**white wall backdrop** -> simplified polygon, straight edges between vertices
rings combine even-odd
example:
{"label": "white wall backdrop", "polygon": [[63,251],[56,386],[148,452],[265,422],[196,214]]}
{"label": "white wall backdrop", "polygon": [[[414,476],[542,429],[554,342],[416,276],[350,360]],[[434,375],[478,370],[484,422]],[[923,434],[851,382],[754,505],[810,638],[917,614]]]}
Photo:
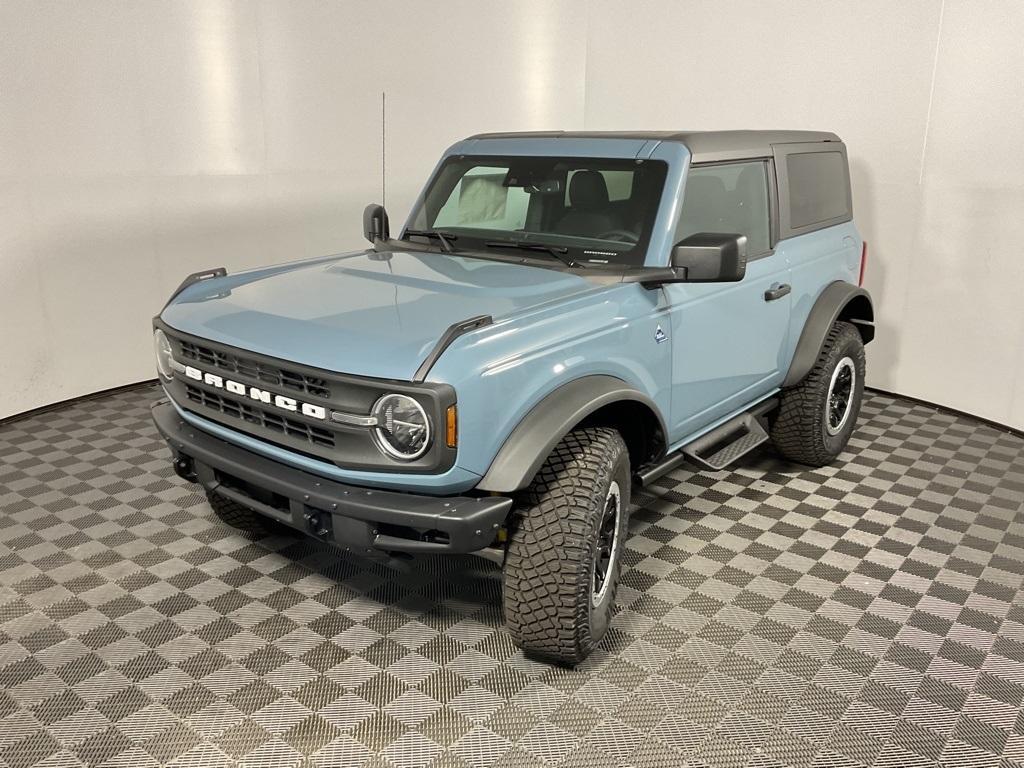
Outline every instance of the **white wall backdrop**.
{"label": "white wall backdrop", "polygon": [[807,1],[694,0],[689,2],[593,0],[590,14],[584,123],[595,130],[630,126],[795,127],[837,131],[847,143],[853,176],[855,218],[870,246],[866,284],[875,299],[880,331],[868,354],[868,384],[957,408],[1024,429],[1024,264],[1019,243],[1024,214],[1024,5],[1019,0]]}
{"label": "white wall backdrop", "polygon": [[385,2],[204,0],[0,0],[0,368],[0,418],[55,401],[153,377],[150,320],[185,274],[219,264],[233,269],[359,248],[362,208],[381,197],[381,91],[388,96],[388,205],[399,223],[442,150],[459,137],[477,131],[580,125],[586,42],[580,4],[534,0],[512,4]]}
{"label": "white wall backdrop", "polygon": [[0,360],[7,375],[0,391],[0,417],[73,396],[152,377],[149,320],[184,274],[210,266],[237,268],[360,247],[360,210],[380,197],[380,92],[388,97],[388,209],[399,222],[440,151],[462,135],[494,129],[801,128],[836,130],[847,142],[853,167],[856,218],[871,246],[867,285],[875,296],[881,332],[869,351],[869,383],[1024,428],[1024,260],[1018,252],[1024,200],[1024,6],[1019,0],[803,0],[563,0],[518,0],[509,3],[238,0],[89,1],[0,0]]}

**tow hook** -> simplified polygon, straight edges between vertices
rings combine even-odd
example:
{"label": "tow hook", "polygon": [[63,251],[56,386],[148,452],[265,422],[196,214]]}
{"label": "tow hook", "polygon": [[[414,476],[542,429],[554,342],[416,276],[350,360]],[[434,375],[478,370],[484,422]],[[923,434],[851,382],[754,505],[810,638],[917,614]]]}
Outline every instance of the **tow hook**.
{"label": "tow hook", "polygon": [[311,534],[319,538],[327,539],[331,537],[332,531],[332,518],[329,513],[314,509],[307,509],[303,516],[308,529]]}
{"label": "tow hook", "polygon": [[173,461],[173,467],[176,474],[183,479],[190,482],[194,482],[198,479],[195,471],[193,459],[187,455],[179,453],[175,457]]}

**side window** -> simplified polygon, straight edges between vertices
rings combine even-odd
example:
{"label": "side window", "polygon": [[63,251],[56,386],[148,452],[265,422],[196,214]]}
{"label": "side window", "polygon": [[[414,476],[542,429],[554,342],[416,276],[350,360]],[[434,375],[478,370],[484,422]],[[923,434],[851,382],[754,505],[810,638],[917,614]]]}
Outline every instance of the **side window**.
{"label": "side window", "polygon": [[791,153],[786,158],[786,169],[788,180],[789,228],[795,230],[835,220],[850,218],[851,209],[845,159],[840,151]]}
{"label": "side window", "polygon": [[753,256],[767,252],[770,246],[769,207],[767,169],[765,161],[746,162],[700,166],[692,166],[687,176],[679,233],[680,239],[699,232],[733,233],[747,235],[748,255]]}
{"label": "side window", "polygon": [[468,171],[459,181],[438,213],[433,226],[440,229],[452,226],[509,230],[522,229],[525,225],[526,215],[530,197],[522,187],[507,187],[502,185],[509,168],[478,166]]}

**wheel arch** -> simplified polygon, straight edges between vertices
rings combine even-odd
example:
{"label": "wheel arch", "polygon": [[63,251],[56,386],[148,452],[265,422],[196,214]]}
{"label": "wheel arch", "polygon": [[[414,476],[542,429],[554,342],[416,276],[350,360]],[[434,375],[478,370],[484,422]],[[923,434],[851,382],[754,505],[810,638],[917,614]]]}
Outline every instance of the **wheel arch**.
{"label": "wheel arch", "polygon": [[660,457],[666,448],[666,426],[657,406],[650,397],[618,378],[606,375],[589,375],[562,385],[551,392],[528,412],[511,432],[499,450],[477,488],[489,492],[509,493],[523,489],[530,483],[545,460],[566,434],[579,426],[610,426],[619,430],[629,451],[631,464],[634,468]]}
{"label": "wheel arch", "polygon": [[825,340],[829,330],[836,321],[847,321],[854,325],[860,334],[864,345],[873,340],[875,333],[873,305],[870,294],[863,288],[839,280],[828,285],[815,302],[804,325],[790,366],[782,386],[789,387],[800,382],[812,368]]}

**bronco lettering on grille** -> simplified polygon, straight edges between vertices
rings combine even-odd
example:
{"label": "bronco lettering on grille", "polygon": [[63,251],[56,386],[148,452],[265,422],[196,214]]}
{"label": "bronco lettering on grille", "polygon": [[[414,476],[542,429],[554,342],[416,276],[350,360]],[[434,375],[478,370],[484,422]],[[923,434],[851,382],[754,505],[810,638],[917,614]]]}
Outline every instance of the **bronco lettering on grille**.
{"label": "bronco lettering on grille", "polygon": [[282,409],[288,411],[301,413],[308,417],[323,420],[327,419],[327,412],[324,407],[299,401],[294,398],[273,393],[256,387],[250,386],[207,372],[202,371],[192,366],[185,366],[184,373],[189,378],[220,389],[224,389],[233,394]]}

